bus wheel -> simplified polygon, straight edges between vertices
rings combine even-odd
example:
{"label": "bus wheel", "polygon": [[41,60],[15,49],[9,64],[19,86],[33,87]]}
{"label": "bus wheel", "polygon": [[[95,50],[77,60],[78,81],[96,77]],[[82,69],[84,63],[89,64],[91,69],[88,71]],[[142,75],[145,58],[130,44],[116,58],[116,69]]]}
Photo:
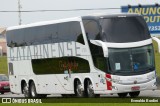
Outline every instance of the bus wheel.
{"label": "bus wheel", "polygon": [[22,90],[25,98],[26,96],[27,98],[30,97],[30,93],[28,87],[26,83],[25,82],[22,88],[24,89]]}
{"label": "bus wheel", "polygon": [[129,94],[127,93],[118,93],[118,95],[120,98],[124,98]]}
{"label": "bus wheel", "polygon": [[101,95],[97,94],[94,94],[94,91],[92,82],[89,80],[87,80],[86,90],[85,93],[86,91],[86,96],[89,97],[99,97]]}
{"label": "bus wheel", "polygon": [[137,92],[131,92],[129,93],[130,97],[134,97],[132,98],[137,97],[138,97],[140,93],[140,91],[135,91]]}
{"label": "bus wheel", "polygon": [[38,96],[37,91],[36,93],[36,88],[34,82],[31,82],[30,87],[30,93],[32,98],[37,98]]}
{"label": "bus wheel", "polygon": [[82,85],[80,81],[81,80],[76,80],[75,83],[74,87],[75,85],[75,96],[78,97],[83,97],[84,95],[84,91],[82,87]]}

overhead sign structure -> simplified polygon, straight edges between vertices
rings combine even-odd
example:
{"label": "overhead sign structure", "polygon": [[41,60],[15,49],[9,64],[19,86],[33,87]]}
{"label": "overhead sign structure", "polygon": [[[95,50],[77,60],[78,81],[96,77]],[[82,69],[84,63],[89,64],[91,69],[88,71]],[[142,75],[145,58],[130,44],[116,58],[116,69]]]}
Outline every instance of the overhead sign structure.
{"label": "overhead sign structure", "polygon": [[121,11],[124,13],[137,13],[142,15],[146,21],[148,25],[149,30],[151,34],[157,34],[159,33],[160,35],[160,6],[158,5],[146,5],[142,6],[141,5],[137,6],[123,6],[121,7]]}

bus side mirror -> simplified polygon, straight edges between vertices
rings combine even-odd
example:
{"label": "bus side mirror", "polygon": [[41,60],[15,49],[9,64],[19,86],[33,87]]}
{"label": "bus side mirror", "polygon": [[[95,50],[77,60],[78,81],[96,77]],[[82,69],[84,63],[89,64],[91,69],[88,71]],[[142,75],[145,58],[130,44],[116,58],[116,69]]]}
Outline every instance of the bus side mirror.
{"label": "bus side mirror", "polygon": [[160,54],[160,39],[159,39],[156,37],[152,37],[152,39],[156,41],[158,44],[158,50]]}

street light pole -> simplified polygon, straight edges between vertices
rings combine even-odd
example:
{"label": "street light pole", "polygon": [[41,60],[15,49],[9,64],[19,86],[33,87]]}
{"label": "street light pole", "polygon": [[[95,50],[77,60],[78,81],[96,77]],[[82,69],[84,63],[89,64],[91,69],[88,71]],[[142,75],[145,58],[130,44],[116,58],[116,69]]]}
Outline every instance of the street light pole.
{"label": "street light pole", "polygon": [[18,16],[19,20],[19,24],[20,26],[22,22],[21,15],[21,10],[22,6],[21,5],[20,0],[18,0]]}

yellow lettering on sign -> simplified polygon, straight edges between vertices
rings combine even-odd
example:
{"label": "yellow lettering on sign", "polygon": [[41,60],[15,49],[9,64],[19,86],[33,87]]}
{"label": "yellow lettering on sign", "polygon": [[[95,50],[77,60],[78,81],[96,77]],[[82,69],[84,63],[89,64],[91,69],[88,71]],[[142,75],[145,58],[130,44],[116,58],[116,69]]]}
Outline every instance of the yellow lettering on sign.
{"label": "yellow lettering on sign", "polygon": [[135,13],[141,14],[142,8],[135,8]]}
{"label": "yellow lettering on sign", "polygon": [[150,21],[151,23],[156,22],[156,16],[150,16]]}
{"label": "yellow lettering on sign", "polygon": [[160,7],[158,7],[157,10],[157,14],[159,14],[160,16]]}
{"label": "yellow lettering on sign", "polygon": [[152,23],[156,22],[160,22],[160,16],[143,16],[146,22],[148,23],[148,22]]}
{"label": "yellow lettering on sign", "polygon": [[148,16],[144,16],[145,21],[148,23],[149,21],[149,17]]}
{"label": "yellow lettering on sign", "polygon": [[131,7],[128,11],[128,13],[134,13],[132,8]]}
{"label": "yellow lettering on sign", "polygon": [[160,22],[160,7],[149,7],[143,8],[145,7],[141,8],[137,7],[138,8],[129,8],[128,13],[135,13],[143,15],[144,18],[147,23],[149,23]]}
{"label": "yellow lettering on sign", "polygon": [[155,6],[154,8],[150,8],[149,14],[156,14],[157,10]]}
{"label": "yellow lettering on sign", "polygon": [[160,22],[160,16],[157,16],[157,22]]}
{"label": "yellow lettering on sign", "polygon": [[160,7],[156,8],[158,7],[148,7],[146,8],[133,8],[135,9],[131,8],[128,10],[128,13],[136,13],[144,15],[154,15],[159,14],[160,16]]}
{"label": "yellow lettering on sign", "polygon": [[142,15],[147,15],[149,12],[149,8],[143,8],[142,11]]}

